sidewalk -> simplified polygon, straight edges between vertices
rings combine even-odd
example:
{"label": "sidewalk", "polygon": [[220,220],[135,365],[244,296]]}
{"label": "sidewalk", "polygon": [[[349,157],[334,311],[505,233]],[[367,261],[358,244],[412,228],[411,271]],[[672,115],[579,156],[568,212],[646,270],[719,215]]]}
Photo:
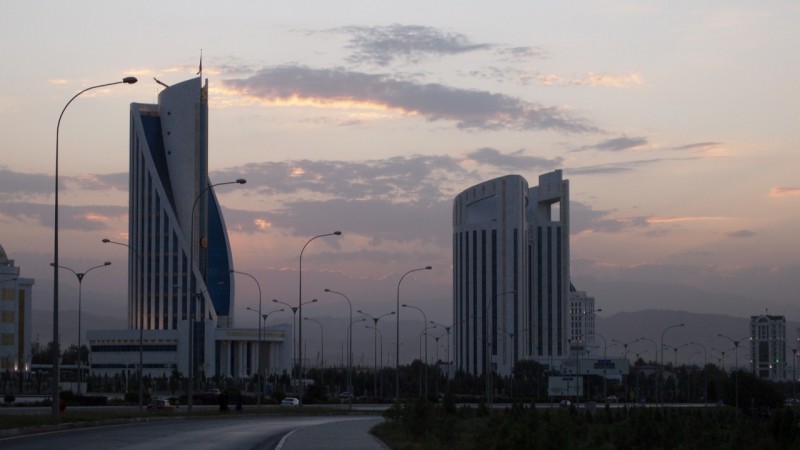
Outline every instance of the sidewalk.
{"label": "sidewalk", "polygon": [[291,432],[280,441],[275,450],[300,450],[313,449],[336,450],[387,450],[389,448],[368,431],[385,419],[378,417],[362,418],[345,419],[341,421],[308,427]]}

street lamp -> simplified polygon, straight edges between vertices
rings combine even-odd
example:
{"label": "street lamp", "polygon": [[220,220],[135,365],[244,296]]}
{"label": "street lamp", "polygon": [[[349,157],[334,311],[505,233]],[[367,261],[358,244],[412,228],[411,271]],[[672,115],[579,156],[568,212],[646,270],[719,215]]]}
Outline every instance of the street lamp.
{"label": "street lamp", "polygon": [[59,280],[58,274],[59,258],[59,138],[61,121],[68,106],[79,96],[87,91],[103,87],[120,84],[135,84],[138,80],[134,77],[125,77],[120,81],[92,86],[82,90],[73,96],[66,104],[59,115],[56,132],[55,158],[54,197],[54,250],[53,265],[54,269],[53,276],[53,344],[54,344],[52,374],[52,415],[56,422],[59,418],[59,369],[60,347],[59,329],[58,325],[59,319],[59,290],[58,286]]}
{"label": "street lamp", "polygon": [[[493,304],[496,306],[496,302],[499,297],[503,295],[512,294],[516,293],[516,290],[510,290],[495,294],[491,301],[487,303],[484,312],[485,331],[483,336],[484,340],[484,357],[485,369],[484,374],[486,378],[486,397],[487,403],[491,406],[493,400],[492,395],[492,372],[491,359],[489,351],[489,333],[491,332],[493,338],[496,334],[496,330],[490,330],[491,326],[488,316],[489,307]],[[496,343],[493,347],[496,352]]]}
{"label": "street lamp", "polygon": [[[131,283],[132,277],[129,276],[129,285],[134,284],[134,289],[135,293],[132,296],[135,302],[138,302],[138,312],[139,318],[138,322],[139,334],[139,410],[143,410],[143,401],[144,397],[143,392],[144,388],[143,381],[143,340],[144,318],[144,299],[139,294],[138,283]],[[114,241],[104,238],[101,243],[111,243],[129,248],[129,254],[133,254],[139,262],[139,266],[136,273],[140,273],[143,268],[143,260],[137,251],[128,244]],[[129,273],[131,272],[129,268]]]}
{"label": "street lamp", "polygon": [[82,272],[78,272],[66,266],[56,266],[59,268],[68,270],[75,275],[79,283],[78,314],[78,350],[77,354],[78,380],[78,394],[81,395],[81,385],[82,381],[81,364],[82,355],[81,354],[81,317],[82,305],[81,307],[82,299],[82,281],[86,274],[95,269],[111,265],[111,262],[106,262],[103,264],[94,266]]}
{"label": "street lamp", "polygon": [[[418,311],[422,314],[423,318],[423,332],[425,335],[425,350],[424,373],[425,381],[424,386],[425,394],[426,398],[428,394],[428,378],[427,374],[428,356],[428,348],[427,333],[424,331],[427,330],[427,325],[428,321],[425,312],[421,308],[411,305],[403,304],[402,307],[414,309]],[[422,388],[422,386],[419,387]]]}
{"label": "street lamp", "polygon": [[739,413],[738,404],[738,374],[739,370],[738,363],[738,349],[740,342],[741,342],[749,337],[745,337],[737,340],[721,334],[718,334],[719,337],[726,339],[730,341],[734,344],[735,354],[735,369],[736,371],[734,375],[735,379],[735,405],[737,417]]}
{"label": "street lamp", "polygon": [[217,186],[233,184],[245,184],[247,180],[239,178],[234,181],[223,182],[212,184],[207,186],[199,192],[194,201],[191,213],[190,242],[190,257],[188,273],[189,288],[188,297],[189,303],[188,307],[189,323],[188,364],[187,408],[188,412],[192,411],[193,402],[194,366],[194,334],[195,318],[194,305],[199,293],[195,293],[191,292],[192,288],[197,283],[192,283],[194,276],[195,260],[194,262],[195,250],[194,234],[196,221],[195,216],[196,206],[207,191],[211,190]]}
{"label": "street lamp", "polygon": [[[352,382],[352,335],[350,332],[350,327],[348,327],[348,356],[347,387],[347,391],[351,394],[349,397],[349,409],[352,409],[352,399],[353,395]],[[351,301],[345,294],[326,288],[325,287],[324,291],[342,296],[348,302],[349,308],[349,320],[352,324],[352,314],[353,310]]]}
{"label": "street lamp", "polygon": [[[302,292],[302,259],[304,251],[309,244],[316,239],[329,236],[339,236],[343,233],[340,231],[335,231],[333,232],[314,236],[307,241],[302,248],[299,257],[299,269],[298,273],[299,277],[298,300],[298,308],[300,320],[298,323],[298,343],[299,347],[298,349],[299,369],[301,378],[303,373],[302,346]],[[304,386],[301,382],[300,401],[301,406],[303,403]]]}
{"label": "street lamp", "polygon": [[[262,344],[262,321],[258,320],[258,333],[257,364],[257,374],[258,378],[257,383],[258,388],[257,405],[259,408],[261,404],[261,396],[263,392],[261,364]],[[229,273],[240,274],[250,277],[256,284],[258,289],[259,307],[257,311],[260,319],[262,316],[262,293],[260,284],[256,278],[251,274],[230,269]],[[253,311],[255,311],[248,307],[246,309]]]}
{"label": "street lamp", "polygon": [[665,328],[662,333],[661,338],[661,362],[660,366],[661,380],[661,387],[660,391],[661,397],[662,409],[664,406],[664,383],[663,376],[664,354],[664,337],[667,331],[674,328],[681,327],[685,326],[684,322],[679,324],[671,325]]}
{"label": "street lamp", "polygon": [[707,359],[707,354],[705,346],[703,344],[696,342],[689,342],[689,344],[699,346],[703,350],[704,358],[704,364],[703,368],[704,376],[704,404],[707,405],[707,392],[708,386],[707,379],[708,375],[707,364],[708,364]]}
{"label": "street lamp", "polygon": [[325,390],[324,383],[324,331],[322,323],[319,320],[307,317],[304,317],[303,320],[308,320],[316,323],[319,325],[321,334],[321,348],[320,363],[321,383],[324,391]]}
{"label": "street lamp", "polygon": [[373,321],[374,335],[374,366],[375,370],[374,377],[374,390],[373,394],[376,399],[378,398],[377,393],[377,375],[378,371],[377,360],[377,327],[378,321],[384,317],[391,315],[395,315],[397,313],[395,311],[389,312],[376,317],[369,314],[361,310],[357,310],[357,312],[366,316]]}
{"label": "street lamp", "polygon": [[374,329],[374,334],[377,333],[380,337],[380,351],[377,351],[377,343],[374,343],[374,352],[378,352],[374,356],[375,362],[375,382],[376,384],[374,388],[375,390],[375,398],[383,398],[383,376],[381,376],[381,395],[378,395],[377,390],[377,377],[378,369],[377,358],[380,354],[380,368],[382,371],[383,365],[383,347],[382,349],[383,339],[382,333],[377,326],[366,325],[365,328],[369,329],[370,328]]}
{"label": "street lamp", "polygon": [[400,322],[400,286],[404,278],[411,273],[424,270],[431,270],[433,266],[428,266],[410,270],[403,274],[398,282],[397,289],[396,310],[397,314],[396,329],[396,368],[396,400],[399,404],[400,392],[399,358],[400,342],[399,334]]}

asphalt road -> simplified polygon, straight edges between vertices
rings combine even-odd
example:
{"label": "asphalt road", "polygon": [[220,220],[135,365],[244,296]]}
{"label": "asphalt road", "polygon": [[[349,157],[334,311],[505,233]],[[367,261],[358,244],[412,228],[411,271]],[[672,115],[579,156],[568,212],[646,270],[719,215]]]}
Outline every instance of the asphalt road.
{"label": "asphalt road", "polygon": [[189,448],[194,450],[213,449],[273,449],[280,441],[282,437],[291,431],[308,426],[324,424],[349,419],[341,416],[320,416],[316,417],[304,416],[281,417],[271,416],[244,417],[208,419],[172,420],[153,422],[145,422],[57,431],[0,439],[0,446],[3,450],[66,449],[167,449],[171,450]]}

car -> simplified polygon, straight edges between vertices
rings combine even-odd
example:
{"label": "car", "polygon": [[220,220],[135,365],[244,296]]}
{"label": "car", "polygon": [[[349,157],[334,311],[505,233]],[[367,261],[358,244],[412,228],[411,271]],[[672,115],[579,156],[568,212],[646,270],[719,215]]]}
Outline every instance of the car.
{"label": "car", "polygon": [[571,405],[571,401],[566,399],[564,399],[560,401],[559,406],[562,407],[570,407]]}
{"label": "car", "polygon": [[281,405],[282,406],[299,406],[300,402],[298,398],[292,397],[287,397],[282,400]]}
{"label": "car", "polygon": [[340,400],[348,400],[353,398],[353,396],[351,392],[345,391],[343,392],[341,392],[338,396]]}
{"label": "car", "polygon": [[800,400],[799,400],[795,398],[786,398],[784,404],[787,406],[796,406],[800,405]]}
{"label": "car", "polygon": [[614,403],[618,402],[618,398],[614,395],[610,395],[606,397],[606,402],[609,403]]}
{"label": "car", "polygon": [[152,403],[147,406],[147,410],[151,411],[155,411],[170,412],[174,410],[174,405],[171,404],[168,399],[154,399]]}

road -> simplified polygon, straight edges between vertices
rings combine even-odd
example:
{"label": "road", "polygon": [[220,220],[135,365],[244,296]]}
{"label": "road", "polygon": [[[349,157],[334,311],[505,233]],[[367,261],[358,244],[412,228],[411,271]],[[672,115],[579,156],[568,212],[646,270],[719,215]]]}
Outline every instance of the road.
{"label": "road", "polygon": [[352,420],[352,417],[340,416],[294,416],[290,417],[268,416],[240,417],[205,419],[173,420],[153,422],[146,422],[58,431],[1,439],[0,446],[3,450],[66,449],[78,448],[89,449],[121,448],[128,449],[167,449],[171,450],[189,448],[194,450],[213,449],[274,449],[284,435],[293,430],[309,426],[345,420]]}

